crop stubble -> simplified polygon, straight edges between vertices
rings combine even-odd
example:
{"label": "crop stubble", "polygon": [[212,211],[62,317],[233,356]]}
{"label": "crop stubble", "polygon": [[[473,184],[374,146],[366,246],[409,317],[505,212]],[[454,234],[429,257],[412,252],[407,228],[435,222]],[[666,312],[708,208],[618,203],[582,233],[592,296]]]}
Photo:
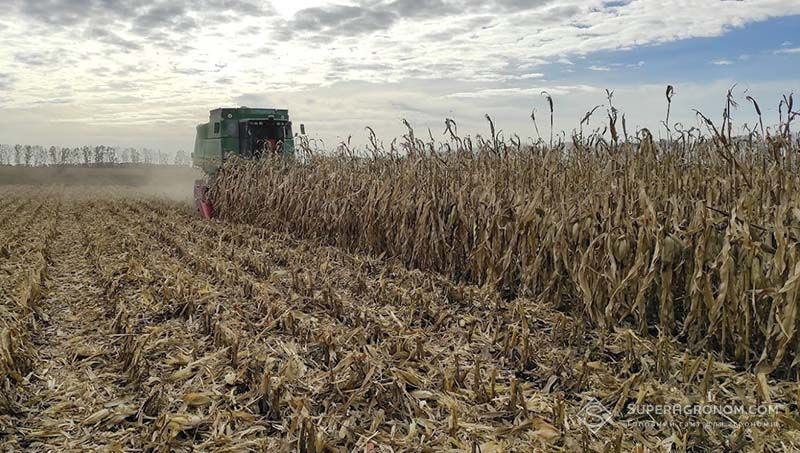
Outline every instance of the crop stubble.
{"label": "crop stubble", "polygon": [[[771,400],[782,406],[780,428],[738,429],[677,428],[641,429],[623,427],[625,405],[635,401],[678,403],[709,401],[754,404],[761,400],[757,377],[702,354],[691,355],[669,343],[622,328],[604,334],[542,302],[521,297],[509,301],[494,290],[456,283],[435,274],[406,268],[402,263],[346,252],[240,224],[199,221],[179,203],[129,196],[120,188],[93,195],[78,187],[65,190],[50,188],[4,188],[2,277],[3,299],[0,312],[1,350],[0,449],[76,451],[104,447],[110,450],[289,451],[505,451],[656,448],[665,442],[682,449],[694,444],[776,450],[800,443],[796,426],[796,383],[769,379]],[[589,395],[599,398],[617,419],[594,436],[574,418]]]}

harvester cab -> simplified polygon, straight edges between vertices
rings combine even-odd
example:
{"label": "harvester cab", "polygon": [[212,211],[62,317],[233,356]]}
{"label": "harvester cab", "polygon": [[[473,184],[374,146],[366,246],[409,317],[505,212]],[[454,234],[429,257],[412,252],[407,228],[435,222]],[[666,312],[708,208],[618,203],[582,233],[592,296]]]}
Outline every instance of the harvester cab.
{"label": "harvester cab", "polygon": [[194,151],[192,155],[193,165],[203,170],[205,178],[195,182],[194,193],[195,207],[199,214],[206,218],[213,217],[213,208],[206,194],[217,172],[227,158],[234,155],[250,159],[257,159],[269,155],[278,155],[293,156],[295,151],[292,126],[287,109],[258,109],[243,107],[240,108],[220,108],[210,112],[209,122],[198,125]]}

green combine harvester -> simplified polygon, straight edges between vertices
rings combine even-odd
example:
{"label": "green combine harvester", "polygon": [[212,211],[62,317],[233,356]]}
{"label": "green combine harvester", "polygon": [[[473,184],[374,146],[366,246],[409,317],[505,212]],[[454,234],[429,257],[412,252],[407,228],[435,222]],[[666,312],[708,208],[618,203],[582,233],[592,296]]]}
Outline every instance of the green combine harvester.
{"label": "green combine harvester", "polygon": [[[195,207],[199,214],[207,219],[214,216],[213,206],[207,196],[208,189],[211,185],[217,172],[227,158],[234,155],[250,159],[257,159],[270,155],[280,155],[293,156],[295,152],[294,137],[288,111],[283,109],[242,108],[221,108],[211,111],[208,123],[198,125],[194,151],[192,155],[193,165],[203,170],[206,176],[204,179],[195,181],[194,193]],[[305,133],[303,124],[300,132]]]}

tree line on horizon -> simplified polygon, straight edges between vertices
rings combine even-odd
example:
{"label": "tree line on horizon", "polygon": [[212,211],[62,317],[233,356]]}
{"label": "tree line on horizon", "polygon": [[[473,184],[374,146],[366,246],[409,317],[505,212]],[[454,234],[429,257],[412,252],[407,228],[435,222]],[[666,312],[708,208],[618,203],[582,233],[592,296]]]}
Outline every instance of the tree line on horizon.
{"label": "tree line on horizon", "polygon": [[106,165],[127,164],[192,166],[190,155],[183,150],[175,152],[167,152],[147,148],[115,147],[102,145],[75,147],[65,147],[15,144],[11,145],[0,144],[0,165],[35,166],[33,167],[65,165]]}

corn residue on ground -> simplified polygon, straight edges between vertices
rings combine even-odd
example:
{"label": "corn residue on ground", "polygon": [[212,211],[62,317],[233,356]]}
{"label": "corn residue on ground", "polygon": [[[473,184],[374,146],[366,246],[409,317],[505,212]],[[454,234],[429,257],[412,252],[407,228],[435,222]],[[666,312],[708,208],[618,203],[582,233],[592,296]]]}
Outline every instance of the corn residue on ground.
{"label": "corn residue on ground", "polygon": [[[124,189],[4,186],[0,200],[0,289],[0,451],[234,451],[369,452],[430,451],[686,451],[698,446],[726,450],[784,451],[800,448],[797,383],[790,375],[759,374],[704,351],[692,351],[665,337],[644,335],[628,326],[597,330],[547,299],[503,294],[492,286],[457,283],[441,274],[410,269],[402,261],[368,256],[242,224],[199,220],[184,204],[132,194]],[[632,404],[757,406],[768,402],[778,410],[765,416],[714,414],[641,414],[629,409]],[[760,420],[765,426],[741,425]]]}

